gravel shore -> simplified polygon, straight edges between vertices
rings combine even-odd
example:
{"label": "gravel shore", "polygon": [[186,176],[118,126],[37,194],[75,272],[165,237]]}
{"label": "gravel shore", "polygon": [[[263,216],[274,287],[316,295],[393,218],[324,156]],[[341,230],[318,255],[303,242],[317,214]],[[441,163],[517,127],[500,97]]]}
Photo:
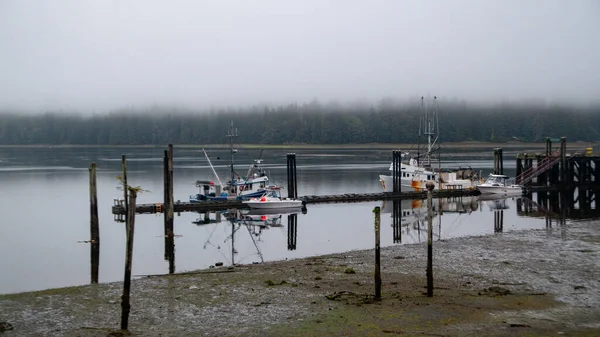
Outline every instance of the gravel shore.
{"label": "gravel shore", "polygon": [[[462,238],[434,242],[434,267],[435,289],[433,299],[424,296],[425,286],[426,246],[422,244],[388,247],[381,251],[383,289],[381,302],[374,299],[374,250],[360,251],[287,261],[217,268],[185,274],[146,277],[133,280],[129,333],[142,336],[360,336],[399,335],[471,336],[539,335],[600,336],[600,222],[594,221],[568,223],[552,229],[508,232],[487,236]],[[119,331],[121,283],[109,283],[0,296],[0,335],[5,336],[116,336],[124,333]]]}

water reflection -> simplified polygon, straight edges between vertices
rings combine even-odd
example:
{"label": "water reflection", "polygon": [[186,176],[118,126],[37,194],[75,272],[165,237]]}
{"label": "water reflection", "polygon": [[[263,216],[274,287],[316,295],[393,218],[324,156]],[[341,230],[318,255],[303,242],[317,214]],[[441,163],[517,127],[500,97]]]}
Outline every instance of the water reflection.
{"label": "water reflection", "polygon": [[[389,200],[383,201],[381,209],[381,214],[387,214],[391,212],[393,233],[393,243],[402,243],[402,227],[407,235],[411,235],[411,231],[416,231],[416,241],[410,240],[413,242],[421,242],[421,234],[425,235],[427,230],[427,201],[418,199],[416,200]],[[479,204],[476,197],[454,197],[450,198],[442,198],[434,199],[432,207],[438,230],[438,239],[440,239],[441,227],[441,216],[446,213],[467,214],[478,210]]]}
{"label": "water reflection", "polygon": [[[434,240],[441,240],[462,236],[501,233],[506,230],[505,219],[510,219],[508,230],[534,228],[544,228],[517,219],[537,218],[545,220],[545,227],[549,228],[566,223],[566,219],[587,219],[600,218],[600,211],[595,208],[595,195],[587,191],[583,199],[576,191],[572,194],[551,192],[534,194],[526,196],[509,198],[494,196],[482,196],[434,199],[432,207],[434,215],[433,228]],[[323,228],[311,226],[312,220],[307,219],[303,230],[308,233],[299,233],[299,222],[305,221],[301,214],[306,214],[306,209],[293,210],[282,213],[277,210],[242,210],[232,209],[225,211],[196,213],[196,219],[190,222],[197,228],[207,228],[206,235],[201,235],[203,241],[202,250],[214,250],[208,254],[200,254],[200,262],[215,258],[215,251],[222,256],[222,260],[214,260],[209,266],[262,263],[266,260],[264,250],[268,250],[269,260],[285,259],[284,254],[277,247],[284,241],[270,234],[267,240],[263,240],[264,233],[280,229],[282,236],[287,236],[287,252],[298,251],[298,237],[312,237]],[[427,200],[390,200],[380,202],[382,217],[390,219],[391,239],[387,244],[399,244],[422,243],[427,241]],[[181,235],[166,235],[165,240],[165,261],[168,261],[168,273],[175,273],[175,239]],[[98,280],[99,244],[91,242],[91,263],[92,283]],[[332,205],[319,205],[322,207],[313,206],[321,220],[329,214],[334,218],[327,218],[332,221],[339,215]],[[311,240],[301,243],[298,257],[323,253],[317,248],[313,247]],[[347,204],[341,206],[348,210],[365,206],[365,215],[370,207],[362,204]],[[251,250],[243,254],[239,250]],[[219,230],[226,234],[218,236]],[[384,236],[383,246],[387,245]],[[202,262],[196,268],[202,268]]]}
{"label": "water reflection", "polygon": [[[218,226],[225,225],[230,225],[231,229],[230,233],[223,241],[224,244],[230,245],[226,259],[230,265],[235,265],[239,252],[236,248],[236,240],[242,240],[250,238],[255,251],[254,255],[258,256],[260,261],[252,263],[263,263],[264,259],[260,245],[263,233],[270,229],[277,228],[284,229],[284,219],[287,219],[288,241],[288,250],[296,250],[298,213],[302,213],[306,214],[306,210],[299,209],[289,209],[284,212],[280,210],[260,210],[232,209],[225,211],[201,213],[199,217],[193,223],[199,226],[210,224],[214,224],[212,231],[203,245],[203,250],[212,247],[220,251],[221,247],[221,243],[213,243],[211,240]],[[241,235],[240,231],[247,232],[248,235],[241,238],[235,235]]]}
{"label": "water reflection", "polygon": [[[434,239],[440,240],[463,235],[479,235],[482,229],[478,226],[482,223],[493,223],[493,233],[502,233],[505,229],[505,213],[511,209],[510,204],[516,204],[516,216],[524,218],[532,217],[546,220],[546,228],[550,228],[555,224],[564,224],[567,219],[600,219],[600,211],[596,208],[594,191],[576,191],[559,192],[540,192],[520,197],[505,197],[493,195],[485,195],[470,197],[448,198],[434,199],[432,207],[434,215]],[[426,241],[427,229],[427,205],[426,200],[391,200],[382,202],[382,213],[391,215],[392,238],[394,243],[418,243]],[[490,218],[483,221],[479,221],[481,214],[487,211],[493,214]],[[465,218],[471,216],[479,218],[467,222]],[[511,220],[512,228],[519,228],[514,225]],[[457,228],[463,222],[463,228]]]}

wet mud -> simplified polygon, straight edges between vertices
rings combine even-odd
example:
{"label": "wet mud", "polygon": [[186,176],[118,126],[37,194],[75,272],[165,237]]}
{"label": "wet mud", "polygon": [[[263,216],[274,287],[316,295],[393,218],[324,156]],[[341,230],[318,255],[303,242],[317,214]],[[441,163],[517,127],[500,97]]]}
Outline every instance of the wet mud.
{"label": "wet mud", "polygon": [[130,325],[128,333],[119,331],[121,283],[93,285],[0,296],[0,322],[11,328],[0,331],[0,336],[116,336],[129,334],[143,336],[310,336],[336,335],[355,336],[419,335],[436,336],[561,336],[600,336],[600,222],[591,222],[573,222],[551,229],[510,232],[478,237],[467,237],[434,242],[434,298],[425,297],[426,245],[404,245],[381,249],[381,260],[383,286],[381,301],[374,300],[374,251],[370,250],[246,266],[224,267],[177,275],[139,278],[132,282]]}

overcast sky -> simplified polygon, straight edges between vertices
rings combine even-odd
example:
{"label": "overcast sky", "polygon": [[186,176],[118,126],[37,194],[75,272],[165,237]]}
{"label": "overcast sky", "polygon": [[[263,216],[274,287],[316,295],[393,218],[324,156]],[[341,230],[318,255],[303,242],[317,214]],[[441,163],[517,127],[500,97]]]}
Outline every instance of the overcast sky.
{"label": "overcast sky", "polygon": [[321,101],[378,100],[387,96],[400,97],[428,95],[472,101],[535,98],[550,101],[598,102],[600,87],[600,0],[464,0],[425,1],[379,0],[238,0],[169,0],[0,0],[0,107],[35,109],[52,108],[102,110],[134,105],[169,104],[192,106],[303,102],[316,98]]}

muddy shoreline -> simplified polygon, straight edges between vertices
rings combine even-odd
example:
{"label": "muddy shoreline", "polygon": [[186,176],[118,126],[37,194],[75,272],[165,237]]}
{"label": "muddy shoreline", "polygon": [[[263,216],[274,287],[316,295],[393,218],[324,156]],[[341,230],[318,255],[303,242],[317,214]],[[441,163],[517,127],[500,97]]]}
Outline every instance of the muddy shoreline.
{"label": "muddy shoreline", "polygon": [[[351,336],[396,335],[476,336],[541,335],[600,336],[600,222],[572,222],[550,229],[509,232],[486,236],[461,238],[434,242],[434,298],[424,296],[426,256],[426,245],[402,245],[382,249],[382,301],[373,300],[374,250],[351,252],[279,262],[218,268],[177,275],[145,277],[132,281],[130,334],[142,336],[307,336],[346,335]],[[96,336],[119,335],[121,282],[16,294],[0,295],[0,322],[9,322],[13,329],[1,332],[2,337],[17,336]]]}

